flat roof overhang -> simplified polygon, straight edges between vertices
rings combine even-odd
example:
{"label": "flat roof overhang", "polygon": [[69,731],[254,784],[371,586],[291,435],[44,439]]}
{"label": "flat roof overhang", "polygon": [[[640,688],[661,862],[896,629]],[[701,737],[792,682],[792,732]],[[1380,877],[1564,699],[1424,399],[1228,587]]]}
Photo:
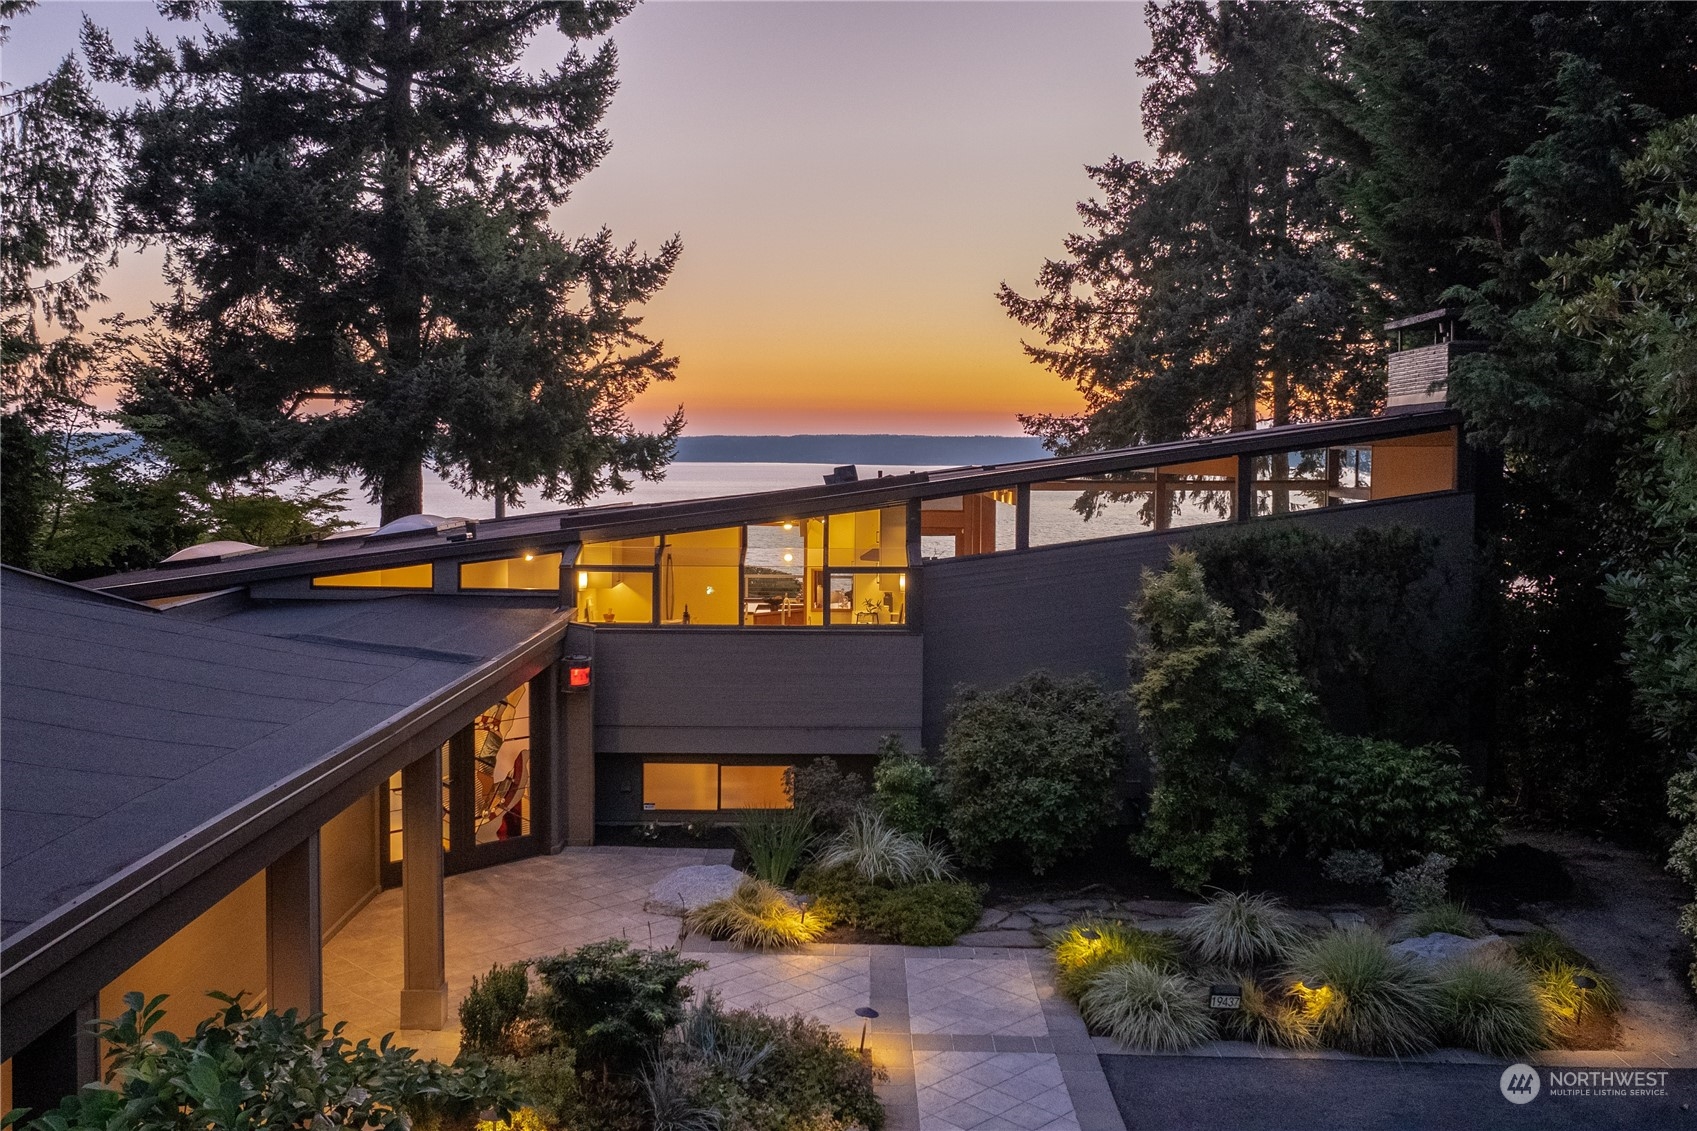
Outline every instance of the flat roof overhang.
{"label": "flat roof overhang", "polygon": [[487,660],[433,694],[401,710],[306,767],[168,843],[5,939],[0,957],[0,1060],[9,1058],[204,911],[417,756],[441,744],[493,699],[540,673],[559,658],[571,615],[564,613],[503,654]]}

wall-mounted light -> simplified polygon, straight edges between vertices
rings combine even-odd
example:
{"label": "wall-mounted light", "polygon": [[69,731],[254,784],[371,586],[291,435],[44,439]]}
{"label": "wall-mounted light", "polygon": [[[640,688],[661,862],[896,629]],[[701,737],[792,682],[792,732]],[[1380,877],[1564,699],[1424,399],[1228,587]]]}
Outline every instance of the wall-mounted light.
{"label": "wall-mounted light", "polygon": [[523,560],[527,562],[533,561],[536,555],[532,552],[525,552],[523,555]]}
{"label": "wall-mounted light", "polygon": [[794,529],[794,524],[791,522],[784,522],[781,527],[786,531]]}
{"label": "wall-mounted light", "polygon": [[592,682],[592,666],[589,657],[567,657],[565,664],[564,690],[568,693],[590,689]]}
{"label": "wall-mounted light", "polygon": [[784,552],[783,559],[786,563],[793,562],[793,553],[789,552]]}
{"label": "wall-mounted light", "polygon": [[580,591],[587,589],[589,582],[589,574],[585,571],[579,571],[577,575],[577,586]]}
{"label": "wall-mounted light", "polygon": [[715,587],[710,585],[705,588],[705,595],[712,596],[715,592]]}

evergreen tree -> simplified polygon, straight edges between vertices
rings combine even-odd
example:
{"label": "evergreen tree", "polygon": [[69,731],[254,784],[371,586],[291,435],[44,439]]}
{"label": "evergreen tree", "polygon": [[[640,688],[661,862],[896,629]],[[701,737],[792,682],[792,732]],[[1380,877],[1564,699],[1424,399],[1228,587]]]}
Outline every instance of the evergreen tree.
{"label": "evergreen tree", "polygon": [[1143,128],[1157,155],[1153,164],[1114,158],[1088,170],[1103,195],[1078,206],[1087,230],[1067,238],[1067,258],[1044,263],[1035,298],[1003,286],[999,297],[1010,315],[1046,340],[1026,352],[1085,393],[1083,417],[1028,417],[1024,424],[1061,451],[1123,445],[1254,426],[1259,413],[1279,424],[1360,411],[1382,395],[1383,380],[1360,291],[1331,232],[1340,220],[1322,191],[1330,167],[1305,108],[1304,88],[1315,73],[1330,72],[1338,51],[1335,23],[1313,4],[1180,1],[1147,7],[1154,49],[1136,67],[1150,81],[1142,100]]}
{"label": "evergreen tree", "polygon": [[[651,257],[615,244],[607,230],[569,241],[548,228],[548,214],[609,149],[600,122],[615,88],[616,52],[609,41],[586,54],[574,46],[556,70],[533,76],[521,66],[527,44],[552,28],[576,43],[604,35],[629,9],[629,3],[448,3],[390,0],[380,3],[221,3],[218,20],[170,48],[150,35],[125,56],[97,36],[90,46],[106,77],[126,80],[144,95],[125,119],[136,140],[136,165],[124,197],[129,231],[165,243],[178,297],[160,308],[145,356],[129,366],[126,410],[135,427],[217,481],[264,468],[360,477],[388,520],[422,510],[422,464],[431,463],[465,491],[512,501],[529,485],[551,498],[580,501],[605,487],[628,488],[627,473],[656,474],[670,456],[681,413],[654,435],[634,430],[624,409],[651,381],[671,378],[675,366],[629,312],[663,285],[680,249],[674,238]],[[194,21],[208,5],[180,0],[161,5],[172,17]]]}
{"label": "evergreen tree", "polygon": [[1350,30],[1341,66],[1322,99],[1325,145],[1340,161],[1331,185],[1355,229],[1352,242],[1375,299],[1404,315],[1447,303],[1463,304],[1473,333],[1492,342],[1490,350],[1458,361],[1449,387],[1476,441],[1501,447],[1505,469],[1500,530],[1495,543],[1501,634],[1498,787],[1524,808],[1545,816],[1622,832],[1643,831],[1658,815],[1665,760],[1635,716],[1620,657],[1626,648],[1624,615],[1604,596],[1605,579],[1633,554],[1642,526],[1620,472],[1644,425],[1598,368],[1595,344],[1550,331],[1548,301],[1539,294],[1549,259],[1627,219],[1632,205],[1620,169],[1658,124],[1697,111],[1697,10],[1684,4],[1373,4],[1339,9]]}
{"label": "evergreen tree", "polygon": [[[115,261],[118,244],[113,213],[120,164],[108,115],[90,90],[84,70],[68,55],[43,81],[0,92],[0,228],[0,397],[4,406],[0,458],[0,560],[26,568],[35,565],[35,544],[54,485],[53,436],[83,421],[92,374],[91,351],[80,316],[97,300],[102,273]],[[10,22],[33,8],[33,0],[2,0],[0,10],[0,45],[9,39]]]}

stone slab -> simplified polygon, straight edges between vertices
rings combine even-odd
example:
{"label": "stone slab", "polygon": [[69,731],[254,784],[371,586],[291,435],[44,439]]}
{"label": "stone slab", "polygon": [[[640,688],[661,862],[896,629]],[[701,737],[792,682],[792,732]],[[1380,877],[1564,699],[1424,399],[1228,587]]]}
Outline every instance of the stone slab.
{"label": "stone slab", "polygon": [[674,869],[650,886],[644,909],[650,913],[682,916],[685,912],[730,896],[748,876],[739,870],[724,864],[686,866]]}
{"label": "stone slab", "polygon": [[988,930],[973,932],[960,936],[954,945],[965,947],[1037,948],[1043,945],[1029,929],[1023,930]]}

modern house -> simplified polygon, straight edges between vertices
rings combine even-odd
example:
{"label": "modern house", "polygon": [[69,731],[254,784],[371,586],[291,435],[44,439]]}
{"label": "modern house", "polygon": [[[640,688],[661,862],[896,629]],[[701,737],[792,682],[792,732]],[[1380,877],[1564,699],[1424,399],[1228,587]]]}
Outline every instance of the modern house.
{"label": "modern house", "polygon": [[868,762],[883,734],[935,750],[957,685],[997,686],[1041,667],[1123,685],[1138,574],[1200,531],[1254,523],[1296,523],[1329,531],[1391,523],[1426,528],[1457,565],[1473,556],[1476,466],[1454,413],[1428,383],[1385,416],[1289,426],[1086,455],[859,480],[846,468],[822,486],[676,503],[597,506],[486,521],[418,517],[284,549],[210,543],[146,569],[74,587],[11,571],[4,575],[4,936],[0,951],[3,1045],[14,1100],[61,1094],[96,1067],[78,1020],[113,1013],[120,994],[135,987],[193,998],[207,968],[266,991],[273,1006],[318,1006],[320,943],[386,885],[404,888],[406,968],[397,1024],[440,1028],[449,998],[443,978],[442,875],[594,841],[597,826],[678,821],[784,803],[783,770],[814,756]]}

